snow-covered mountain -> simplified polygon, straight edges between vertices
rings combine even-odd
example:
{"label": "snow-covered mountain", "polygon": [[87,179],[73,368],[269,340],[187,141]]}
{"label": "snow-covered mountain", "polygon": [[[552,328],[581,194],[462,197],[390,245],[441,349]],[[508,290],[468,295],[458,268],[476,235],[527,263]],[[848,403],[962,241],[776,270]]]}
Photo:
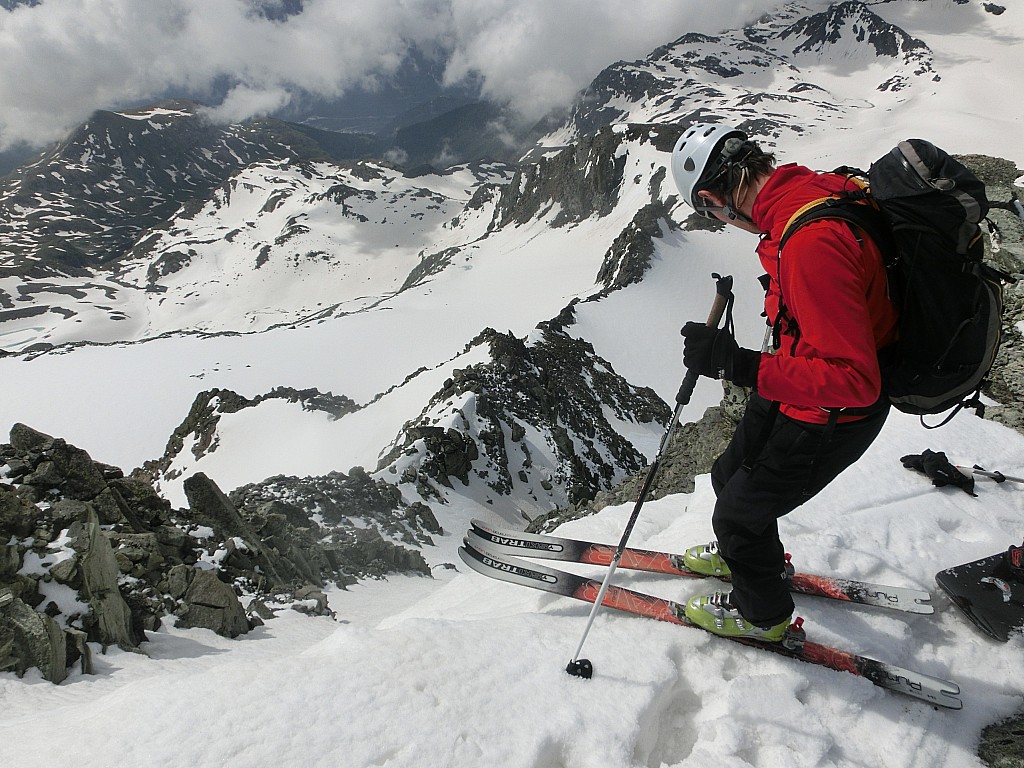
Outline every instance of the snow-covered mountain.
{"label": "snow-covered mountain", "polygon": [[[678,132],[697,119],[740,124],[787,160],[819,167],[869,163],[907,135],[927,137],[957,153],[1000,157],[1020,169],[1017,47],[1024,21],[1017,9],[964,0],[840,2],[804,0],[715,36],[665,30],[671,41],[641,61],[612,63],[581,95],[569,118],[516,163],[476,163],[414,174],[381,159],[333,156],[320,140],[283,125],[209,126],[182,103],[96,117],[52,155],[13,174],[0,192],[0,328],[3,424],[26,423],[150,480],[174,509],[187,506],[184,481],[200,472],[241,497],[310,505],[342,473],[392,486],[407,509],[423,503],[442,532],[411,537],[435,575],[434,587],[399,580],[332,595],[340,615],[354,617],[340,632],[268,627],[274,642],[310,648],[259,684],[268,694],[343,657],[350,673],[308,683],[308,699],[347,723],[345,736],[312,735],[293,764],[336,764],[457,765],[686,765],[712,755],[734,765],[971,765],[978,731],[1020,704],[1014,680],[1022,645],[983,645],[947,604],[938,617],[912,620],[808,607],[826,640],[960,679],[970,710],[954,716],[892,699],[859,682],[718,646],[710,638],[609,618],[594,629],[593,657],[621,658],[598,693],[575,688],[560,671],[585,612],[449,570],[470,517],[512,525],[586,502],[638,472],[656,451],[682,371],[678,327],[706,315],[716,271],[737,276],[736,328],[742,344],[759,347],[763,324],[751,237],[695,220],[678,202],[666,165]],[[1020,475],[1024,437],[997,424],[961,416],[936,436],[894,415],[877,447],[830,493],[784,522],[806,568],[926,587],[937,569],[996,551],[1020,536],[1021,502],[1011,489],[990,485],[977,501],[917,486],[897,458],[928,447]],[[700,477],[696,493],[659,499],[641,519],[635,543],[677,550],[710,536],[711,491]],[[235,674],[229,667],[189,666],[186,630],[153,633],[165,669],[227,683]],[[573,534],[615,540],[629,510],[614,506],[570,525]],[[133,694],[116,681],[146,679],[145,669],[116,655],[103,693],[115,710]],[[401,515],[346,514],[347,523],[403,545]],[[403,734],[390,728],[362,688],[377,678],[401,681],[384,697],[402,715]],[[74,742],[73,730],[15,693],[18,717],[45,719],[60,745]],[[719,384],[703,380],[683,419],[693,423],[723,396]],[[266,753],[280,756],[295,734],[266,729]],[[189,706],[169,685],[151,687],[176,712]],[[490,742],[509,726],[518,752],[509,757]],[[679,586],[637,578],[639,587],[673,594]],[[45,749],[25,746],[23,764],[43,764]],[[274,721],[273,711],[248,702],[243,710]],[[206,701],[181,724],[212,716]],[[131,723],[148,731],[146,715],[135,713]]]}
{"label": "snow-covered mountain", "polygon": [[[550,139],[568,141],[613,122],[663,122],[711,120],[727,115],[733,122],[762,137],[780,138],[849,120],[857,106],[885,109],[908,99],[902,90],[925,88],[927,81],[937,79],[928,45],[880,16],[867,4],[854,0],[835,4],[816,14],[807,4],[793,3],[741,30],[728,31],[720,35],[688,34],[656,51],[643,61],[617,63],[601,73],[584,93],[563,130]],[[848,78],[853,71],[858,71],[855,82]]]}
{"label": "snow-covered mountain", "polygon": [[258,161],[277,158],[360,157],[370,148],[360,135],[330,134],[271,120],[224,127],[208,122],[197,104],[170,100],[144,109],[120,112],[100,111],[51,151],[7,177],[0,193],[0,216],[6,225],[3,255],[5,272],[27,276],[87,274],[97,267],[120,258],[142,232],[166,219],[184,203],[204,196],[232,174]]}

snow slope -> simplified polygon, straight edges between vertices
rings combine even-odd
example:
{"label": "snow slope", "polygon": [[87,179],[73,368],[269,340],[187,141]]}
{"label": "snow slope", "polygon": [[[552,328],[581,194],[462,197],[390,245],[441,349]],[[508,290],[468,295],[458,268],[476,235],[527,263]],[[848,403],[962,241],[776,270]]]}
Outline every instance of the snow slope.
{"label": "snow slope", "polygon": [[[434,580],[400,577],[331,594],[338,623],[286,613],[244,639],[230,642],[205,631],[165,629],[151,635],[146,657],[112,650],[99,658],[100,676],[74,675],[57,689],[32,674],[24,681],[0,675],[0,740],[23,768],[52,765],[56,755],[71,754],[82,768],[121,762],[141,766],[218,766],[235,761],[268,766],[516,767],[697,766],[905,766],[962,768],[980,764],[973,755],[981,727],[1020,708],[1024,636],[1004,645],[983,637],[940,595],[935,616],[913,615],[797,598],[812,637],[958,682],[963,690],[963,711],[942,710],[876,688],[865,680],[734,646],[696,631],[606,612],[599,615],[583,650],[597,670],[589,682],[570,677],[562,671],[584,629],[589,605],[437,567]],[[894,416],[869,454],[820,497],[783,520],[783,537],[803,570],[834,572],[885,583],[931,588],[933,571],[1001,549],[1024,515],[1024,490],[979,480],[977,499],[952,489],[934,489],[923,476],[901,468],[899,455],[931,446],[959,462],[978,460],[1020,475],[1024,438],[972,417],[959,417],[955,429],[925,436],[913,418]],[[645,504],[631,543],[673,550],[710,537],[709,512],[713,497],[705,477],[694,494],[673,496]],[[631,509],[626,504],[562,527],[563,533],[603,541],[616,541]],[[699,587],[692,581],[620,572],[615,582],[678,600]]]}

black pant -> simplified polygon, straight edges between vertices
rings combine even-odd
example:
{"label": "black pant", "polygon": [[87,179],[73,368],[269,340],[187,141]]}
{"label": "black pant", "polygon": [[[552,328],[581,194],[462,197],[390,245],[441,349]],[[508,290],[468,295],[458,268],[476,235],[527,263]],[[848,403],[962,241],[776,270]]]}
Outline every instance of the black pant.
{"label": "black pant", "polygon": [[[712,521],[721,554],[732,571],[732,601],[743,617],[752,623],[765,626],[777,623],[792,614],[794,606],[786,581],[784,549],[779,537],[777,520],[816,494],[862,455],[879,433],[888,415],[888,402],[879,406],[878,412],[857,421],[834,425],[829,436],[825,426],[798,421],[776,414],[769,437],[755,457],[750,455],[763,439],[762,429],[771,414],[769,402],[753,394],[731,442],[713,466],[711,476],[717,499]],[[742,466],[749,455],[749,470]]]}

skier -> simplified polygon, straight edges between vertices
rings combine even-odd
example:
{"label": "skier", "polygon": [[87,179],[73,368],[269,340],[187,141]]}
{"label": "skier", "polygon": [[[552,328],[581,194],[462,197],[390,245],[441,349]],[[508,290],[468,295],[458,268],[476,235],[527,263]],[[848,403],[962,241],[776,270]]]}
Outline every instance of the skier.
{"label": "skier", "polygon": [[877,246],[844,220],[820,219],[796,230],[780,255],[779,244],[787,223],[805,204],[846,188],[849,182],[841,175],[816,172],[796,164],[780,165],[739,129],[702,123],[689,128],[678,140],[672,155],[672,174],[683,200],[703,216],[761,236],[756,251],[767,274],[765,311],[773,331],[772,352],[759,352],[737,346],[729,322],[720,330],[695,321],[685,324],[683,361],[688,370],[752,389],[747,408],[728,447],[714,464],[710,478],[717,496],[712,522],[717,541],[687,550],[684,561],[689,568],[710,575],[731,575],[732,591],[696,596],[686,606],[686,617],[714,634],[782,640],[795,608],[786,583],[787,571],[777,520],[815,495],[862,455],[882,429],[890,406],[882,394],[879,353],[896,340],[897,311],[887,294],[886,272]]}

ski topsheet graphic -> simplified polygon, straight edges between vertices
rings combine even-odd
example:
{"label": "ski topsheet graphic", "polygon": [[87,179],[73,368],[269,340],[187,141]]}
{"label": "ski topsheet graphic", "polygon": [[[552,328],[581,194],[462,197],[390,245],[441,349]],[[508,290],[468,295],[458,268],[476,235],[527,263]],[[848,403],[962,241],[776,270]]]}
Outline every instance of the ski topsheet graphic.
{"label": "ski topsheet graphic", "polygon": [[[899,667],[850,652],[807,640],[800,619],[790,628],[783,642],[775,643],[742,637],[721,637],[723,639],[865,678],[875,685],[951,709],[962,709],[959,686],[955,683]],[[488,577],[592,603],[596,600],[602,583],[588,577],[557,570],[509,556],[478,550],[468,540],[459,551],[461,559],[474,570]],[[612,585],[606,591],[602,605],[629,613],[687,627],[700,628],[685,619],[684,604]]]}
{"label": "ski topsheet graphic", "polygon": [[[614,556],[615,546],[549,535],[509,531],[490,526],[474,519],[468,535],[470,543],[478,549],[485,547],[496,555],[508,555],[609,566]],[[790,590],[798,593],[922,614],[934,613],[930,593],[918,589],[875,584],[842,578],[794,572],[789,579]],[[709,578],[687,568],[683,563],[683,555],[626,547],[617,568],[697,578]]]}

